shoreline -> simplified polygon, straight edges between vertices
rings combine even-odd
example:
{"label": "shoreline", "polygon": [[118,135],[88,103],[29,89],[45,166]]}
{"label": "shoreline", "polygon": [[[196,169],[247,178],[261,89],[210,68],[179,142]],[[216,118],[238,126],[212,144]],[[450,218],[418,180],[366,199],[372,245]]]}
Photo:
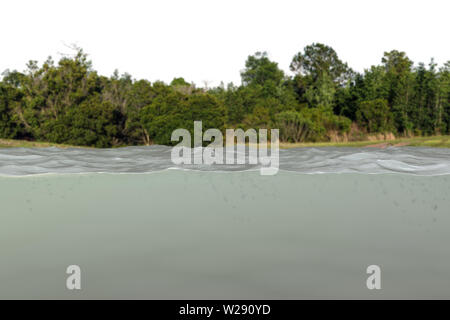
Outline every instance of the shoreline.
{"label": "shoreline", "polygon": [[280,148],[284,149],[300,147],[362,147],[379,148],[383,149],[387,147],[402,147],[406,146],[411,147],[427,147],[450,148],[450,135],[443,135],[441,136],[427,136],[423,137],[401,138],[390,140],[367,140],[359,141],[337,142],[322,142],[290,143],[280,142]]}
{"label": "shoreline", "polygon": [[[410,138],[400,138],[392,140],[367,140],[359,141],[337,142],[306,142],[300,143],[280,142],[280,149],[298,148],[305,147],[368,147],[373,148],[400,147],[406,146],[411,147],[427,147],[450,148],[450,135],[445,135],[441,136],[414,137]],[[0,139],[0,148],[45,148],[49,147],[68,148],[85,148],[92,149],[93,147],[69,145],[46,142],[9,139]]]}

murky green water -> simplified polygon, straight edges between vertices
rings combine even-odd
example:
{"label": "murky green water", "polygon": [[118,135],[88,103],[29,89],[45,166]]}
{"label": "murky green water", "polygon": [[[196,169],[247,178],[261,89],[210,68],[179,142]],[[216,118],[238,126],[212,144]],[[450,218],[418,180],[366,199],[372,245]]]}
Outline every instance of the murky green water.
{"label": "murky green water", "polygon": [[[56,175],[0,178],[0,299],[31,298],[47,299],[98,298],[205,299],[228,298],[236,299],[373,298],[450,298],[450,176],[419,176],[396,174],[305,174],[282,172],[275,176],[260,176],[258,172],[195,172],[171,170],[149,174],[108,174]],[[73,264],[81,266],[81,291],[66,289],[66,267]],[[366,267],[373,264],[381,266],[381,290],[368,290],[366,286]]]}

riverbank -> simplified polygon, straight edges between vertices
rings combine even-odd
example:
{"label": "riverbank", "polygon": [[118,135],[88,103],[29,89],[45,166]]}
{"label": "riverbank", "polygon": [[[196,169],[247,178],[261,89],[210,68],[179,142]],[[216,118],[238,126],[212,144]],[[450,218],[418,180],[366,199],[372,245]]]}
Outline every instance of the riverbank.
{"label": "riverbank", "polygon": [[[288,148],[307,147],[369,147],[384,148],[390,146],[407,146],[430,147],[437,147],[450,148],[450,135],[445,135],[443,136],[415,137],[411,138],[400,138],[392,140],[381,140],[341,142],[321,142],[293,143],[281,142],[279,147],[284,149]],[[0,148],[22,147],[29,148],[43,148],[47,147],[70,148],[70,147],[77,148],[76,146],[46,142],[41,142],[21,140],[5,139],[0,139]]]}
{"label": "riverbank", "polygon": [[0,148],[21,148],[19,147],[28,148],[44,148],[48,147],[69,148],[79,148],[76,146],[61,144],[46,142],[29,141],[25,140],[5,139],[0,139]]}
{"label": "riverbank", "polygon": [[307,143],[288,143],[280,142],[280,148],[314,147],[369,147],[384,148],[390,146],[403,146],[426,147],[433,147],[450,148],[450,138],[449,134],[444,136],[434,136],[422,137],[404,138],[400,138],[392,140],[381,140],[341,142],[329,142]]}

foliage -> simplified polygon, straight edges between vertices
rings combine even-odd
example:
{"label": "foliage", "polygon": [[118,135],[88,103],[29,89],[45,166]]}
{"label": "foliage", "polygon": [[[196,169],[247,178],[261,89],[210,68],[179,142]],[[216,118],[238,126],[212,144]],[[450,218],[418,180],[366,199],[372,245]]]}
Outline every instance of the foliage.
{"label": "foliage", "polygon": [[414,65],[404,52],[394,50],[384,53],[379,66],[372,66],[361,73],[354,72],[338,56],[332,47],[314,42],[295,55],[290,66],[293,76],[287,76],[265,52],[258,52],[248,57],[241,72],[242,84],[200,89],[178,76],[169,84],[134,79],[128,74],[119,75],[118,70],[110,77],[98,75],[85,53],[77,47],[73,55],[62,57],[56,64],[50,56],[41,66],[35,61],[28,62],[25,72],[5,71],[0,82],[0,139],[19,139],[85,146],[104,147],[150,144],[174,144],[170,140],[172,131],[178,128],[185,128],[193,132],[193,121],[202,121],[204,131],[208,128],[280,128],[280,140],[293,142],[328,141],[333,135],[349,133],[353,121],[366,133],[394,133],[398,135],[426,135],[450,133],[450,61],[439,68],[433,60],[427,65],[421,63]]}
{"label": "foliage", "polygon": [[357,112],[357,121],[360,127],[367,128],[368,133],[379,133],[388,132],[393,130],[393,126],[392,121],[393,117],[388,105],[388,102],[384,99],[376,99],[374,100],[364,101],[360,103],[359,108]]}
{"label": "foliage", "polygon": [[276,119],[276,124],[279,129],[280,127],[280,139],[283,141],[297,142],[314,141],[322,141],[329,140],[327,134],[331,131],[341,132],[342,133],[350,131],[351,122],[349,119],[341,116],[337,116],[329,112],[325,112],[320,108],[306,108],[299,112],[293,111],[287,111],[277,114]]}

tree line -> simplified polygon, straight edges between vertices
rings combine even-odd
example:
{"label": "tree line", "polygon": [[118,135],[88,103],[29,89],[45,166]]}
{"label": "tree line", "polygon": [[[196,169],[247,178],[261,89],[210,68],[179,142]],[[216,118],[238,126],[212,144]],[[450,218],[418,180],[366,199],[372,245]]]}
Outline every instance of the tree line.
{"label": "tree line", "polygon": [[450,60],[439,68],[435,62],[414,64],[405,53],[396,50],[385,52],[380,65],[372,66],[361,73],[353,71],[346,62],[341,61],[333,48],[319,43],[312,43],[294,56],[290,66],[293,75],[289,76],[263,51],[249,56],[241,73],[242,85],[227,84],[212,88],[199,88],[181,78],[176,78],[169,84],[159,81],[135,80],[128,74],[119,75],[117,71],[110,77],[98,75],[82,49],[77,48],[75,55],[62,57],[56,64],[50,56],[41,66],[35,61],[28,62],[26,72],[4,71],[0,83],[0,138],[35,140],[84,146],[111,147],[130,145],[171,144],[171,132],[179,127],[193,130],[193,120],[202,120],[204,128],[243,128],[280,128],[280,140],[289,142],[324,141],[341,138],[356,140],[375,134],[391,133],[400,136],[450,134]]}

